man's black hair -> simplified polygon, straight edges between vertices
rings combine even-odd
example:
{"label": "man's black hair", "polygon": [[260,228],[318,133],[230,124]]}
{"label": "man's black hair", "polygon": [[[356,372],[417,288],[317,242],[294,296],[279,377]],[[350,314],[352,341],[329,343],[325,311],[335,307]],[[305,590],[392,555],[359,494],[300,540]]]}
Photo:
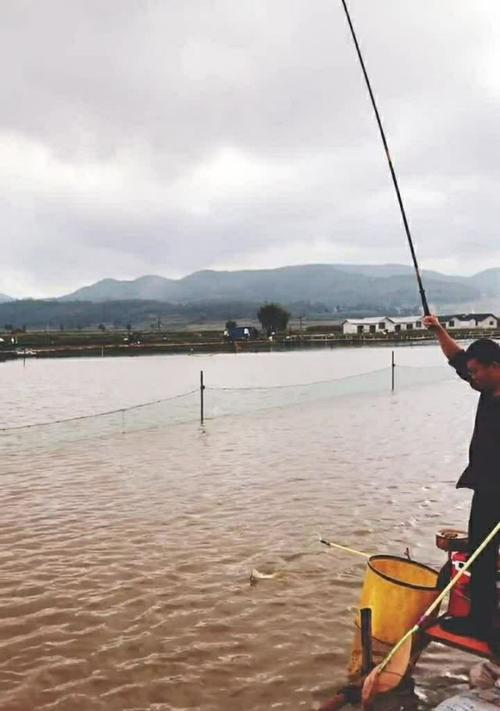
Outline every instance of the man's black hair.
{"label": "man's black hair", "polygon": [[487,338],[481,338],[472,343],[465,351],[467,360],[474,359],[483,365],[490,365],[494,363],[500,363],[500,346],[497,342]]}

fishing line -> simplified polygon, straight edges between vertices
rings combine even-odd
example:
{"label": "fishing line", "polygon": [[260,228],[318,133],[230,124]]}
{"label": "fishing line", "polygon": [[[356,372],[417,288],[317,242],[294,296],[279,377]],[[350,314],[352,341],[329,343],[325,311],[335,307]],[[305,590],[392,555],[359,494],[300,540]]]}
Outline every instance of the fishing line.
{"label": "fishing line", "polygon": [[390,154],[388,145],[380,116],[358,42],[348,8],[345,0],[341,0],[358,57],[374,111],[382,140],[398,202],[407,238],[411,253],[423,309],[425,315],[429,315],[430,312],[421,277],[407,217],[393,164]]}

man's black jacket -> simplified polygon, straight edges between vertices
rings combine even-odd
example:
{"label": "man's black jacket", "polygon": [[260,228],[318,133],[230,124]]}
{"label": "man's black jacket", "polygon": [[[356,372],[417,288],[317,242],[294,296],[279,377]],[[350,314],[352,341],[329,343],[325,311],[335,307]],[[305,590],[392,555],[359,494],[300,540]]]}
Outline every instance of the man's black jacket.
{"label": "man's black jacket", "polygon": [[[478,404],[474,429],[469,450],[469,464],[461,476],[457,484],[457,488],[470,488],[482,493],[500,494],[500,396],[496,397],[488,393],[481,393]],[[449,361],[451,366],[455,369],[459,376],[470,383],[470,376],[467,369],[465,352],[461,351]]]}

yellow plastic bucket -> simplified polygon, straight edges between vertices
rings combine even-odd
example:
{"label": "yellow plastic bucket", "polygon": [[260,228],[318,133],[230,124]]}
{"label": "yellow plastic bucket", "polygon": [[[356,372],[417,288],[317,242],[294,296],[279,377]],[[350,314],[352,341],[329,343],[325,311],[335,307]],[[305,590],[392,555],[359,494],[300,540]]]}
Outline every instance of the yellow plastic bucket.
{"label": "yellow plastic bucket", "polygon": [[437,587],[438,573],[425,565],[399,557],[383,555],[377,555],[369,558],[360,601],[359,609],[369,607],[372,611],[372,637],[376,640],[393,646],[418,620],[439,594]]}

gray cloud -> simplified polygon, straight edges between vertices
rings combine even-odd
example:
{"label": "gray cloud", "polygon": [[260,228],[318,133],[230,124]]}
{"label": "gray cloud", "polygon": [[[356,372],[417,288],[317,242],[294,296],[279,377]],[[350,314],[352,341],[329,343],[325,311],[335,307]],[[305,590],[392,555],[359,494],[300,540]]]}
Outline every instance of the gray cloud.
{"label": "gray cloud", "polygon": [[[106,276],[129,279],[150,272],[174,277],[205,267],[249,268],[318,261],[410,261],[380,141],[339,2],[295,0],[240,1],[96,0],[3,0],[0,27],[0,76],[4,99],[0,123],[0,227],[3,237],[0,291],[16,295],[55,295]],[[495,0],[443,0],[439,4],[431,0],[351,0],[350,6],[385,122],[422,264],[426,267],[466,273],[500,264],[500,249],[495,222],[499,182],[500,8]]]}

